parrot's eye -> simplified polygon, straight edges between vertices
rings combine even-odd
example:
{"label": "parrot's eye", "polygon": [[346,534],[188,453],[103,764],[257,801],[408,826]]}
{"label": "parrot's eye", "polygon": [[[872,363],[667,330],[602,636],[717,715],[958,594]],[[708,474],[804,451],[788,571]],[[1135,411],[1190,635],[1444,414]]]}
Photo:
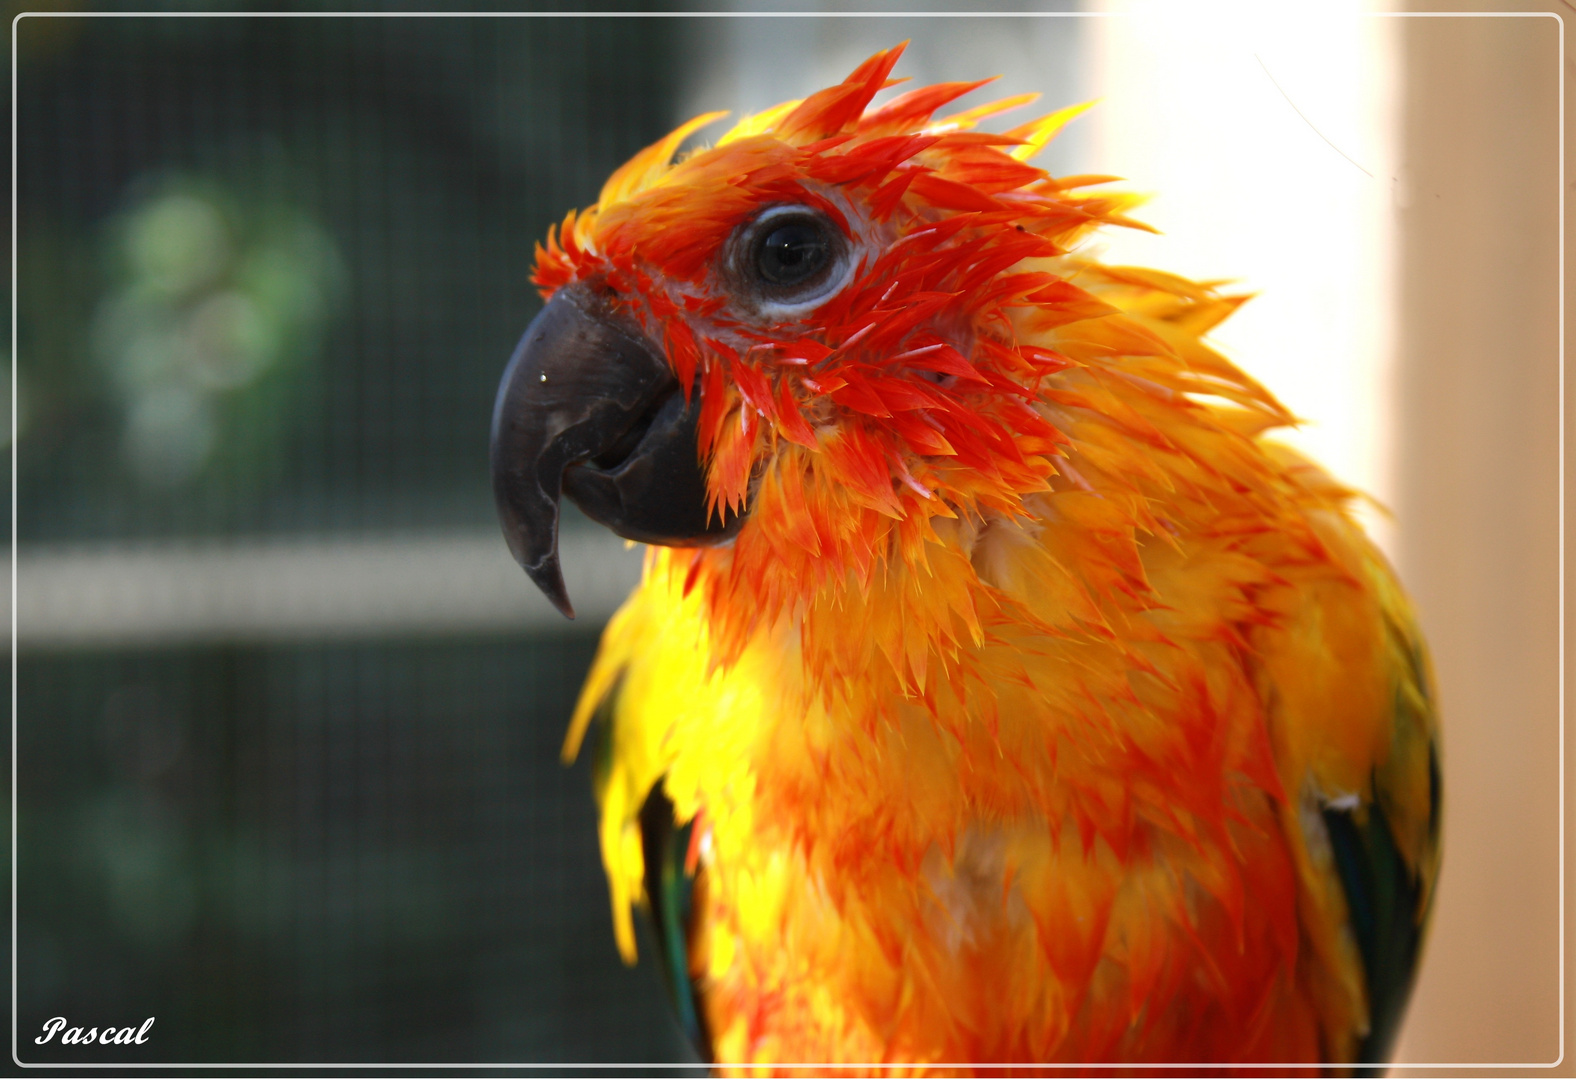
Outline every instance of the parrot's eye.
{"label": "parrot's eye", "polygon": [[762,313],[778,317],[797,314],[833,294],[847,278],[847,241],[837,228],[819,212],[800,206],[771,207],[739,230],[733,239],[732,275],[741,298]]}
{"label": "parrot's eye", "polygon": [[762,279],[775,286],[792,287],[801,285],[823,273],[831,259],[830,243],[816,223],[792,220],[771,229],[758,244],[755,260],[756,268]]}

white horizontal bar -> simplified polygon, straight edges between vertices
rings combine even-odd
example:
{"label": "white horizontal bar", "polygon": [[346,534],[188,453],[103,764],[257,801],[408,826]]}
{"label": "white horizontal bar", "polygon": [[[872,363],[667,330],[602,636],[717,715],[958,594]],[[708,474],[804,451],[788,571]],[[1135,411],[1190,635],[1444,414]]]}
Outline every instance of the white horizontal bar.
{"label": "white horizontal bar", "polygon": [[[17,633],[21,649],[170,645],[231,641],[268,642],[571,628],[510,558],[502,536],[492,532],[320,540],[297,539],[21,547],[17,563]],[[608,532],[566,529],[560,543],[566,583],[581,627],[595,627],[607,619],[639,580],[641,553]]]}

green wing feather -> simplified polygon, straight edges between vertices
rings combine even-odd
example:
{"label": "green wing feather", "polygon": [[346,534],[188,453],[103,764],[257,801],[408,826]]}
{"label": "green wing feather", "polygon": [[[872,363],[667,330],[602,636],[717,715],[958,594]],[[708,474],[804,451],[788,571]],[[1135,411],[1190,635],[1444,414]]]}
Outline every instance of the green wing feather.
{"label": "green wing feather", "polygon": [[672,805],[659,783],[652,789],[641,810],[640,821],[645,868],[645,886],[651,922],[660,952],[661,968],[680,1024],[703,1062],[713,1060],[710,1037],[689,966],[689,946],[693,914],[692,902],[698,869],[687,865],[687,854],[694,822],[676,825]]}
{"label": "green wing feather", "polygon": [[1441,791],[1436,720],[1427,657],[1410,616],[1398,605],[1391,608],[1387,636],[1395,677],[1391,742],[1386,758],[1373,770],[1369,795],[1354,806],[1326,806],[1322,814],[1361,958],[1369,1008],[1368,1032],[1358,1041],[1357,1061],[1377,1064],[1389,1059],[1414,979],[1438,868]]}
{"label": "green wing feather", "polygon": [[[703,1061],[712,1061],[711,1041],[695,984],[689,973],[689,944],[693,914],[693,898],[700,871],[687,860],[694,822],[678,824],[660,777],[644,797],[638,816],[643,862],[645,904],[658,950],[659,967],[680,1025]],[[616,703],[623,686],[622,672],[613,681],[593,712],[588,728],[592,741],[592,783],[598,803],[603,804],[613,771],[617,722]]]}

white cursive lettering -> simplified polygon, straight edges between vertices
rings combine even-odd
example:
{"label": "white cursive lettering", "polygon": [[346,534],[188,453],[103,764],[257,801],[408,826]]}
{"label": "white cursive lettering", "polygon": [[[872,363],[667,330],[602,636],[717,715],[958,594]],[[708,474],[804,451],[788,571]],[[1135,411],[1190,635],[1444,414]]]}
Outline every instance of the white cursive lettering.
{"label": "white cursive lettering", "polygon": [[117,1029],[111,1025],[101,1029],[96,1027],[85,1029],[78,1027],[65,1028],[68,1022],[65,1017],[54,1017],[44,1023],[41,1035],[35,1038],[35,1043],[41,1045],[49,1043],[59,1032],[61,1044],[92,1044],[111,1045],[143,1044],[148,1041],[147,1034],[155,1022],[155,1017],[148,1017],[138,1029],[127,1027]]}

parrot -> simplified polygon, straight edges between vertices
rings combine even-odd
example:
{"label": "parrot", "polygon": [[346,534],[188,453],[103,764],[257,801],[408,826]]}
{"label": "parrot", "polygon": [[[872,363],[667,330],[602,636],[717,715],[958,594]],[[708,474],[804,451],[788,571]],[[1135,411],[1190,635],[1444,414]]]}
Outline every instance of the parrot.
{"label": "parrot", "polygon": [[994,1065],[1280,1064],[1308,1073],[1383,1070],[1409,997],[1440,862],[1440,766],[1431,664],[1408,598],[1354,514],[1360,494],[1272,435],[1300,420],[1206,339],[1248,296],[1158,270],[1105,264],[1087,242],[1103,228],[1145,228],[1108,175],[1053,176],[1030,161],[1086,104],[992,133],[981,122],[1037,98],[1032,93],[938,115],[990,79],[906,88],[879,104],[904,45],[875,53],[839,83],[742,119],[709,145],[684,144],[727,113],[698,115],[615,169],[590,208],[570,212],[535,245],[532,281],[545,301],[505,367],[492,414],[490,466],[497,509],[511,554],[552,603],[572,618],[557,546],[562,498],[644,551],[641,582],[606,626],[563,743],[566,762],[588,747],[617,950],[635,964],[637,911],[681,1025],[703,1060],[735,1075],[811,1064],[870,1074],[963,1075]]}

